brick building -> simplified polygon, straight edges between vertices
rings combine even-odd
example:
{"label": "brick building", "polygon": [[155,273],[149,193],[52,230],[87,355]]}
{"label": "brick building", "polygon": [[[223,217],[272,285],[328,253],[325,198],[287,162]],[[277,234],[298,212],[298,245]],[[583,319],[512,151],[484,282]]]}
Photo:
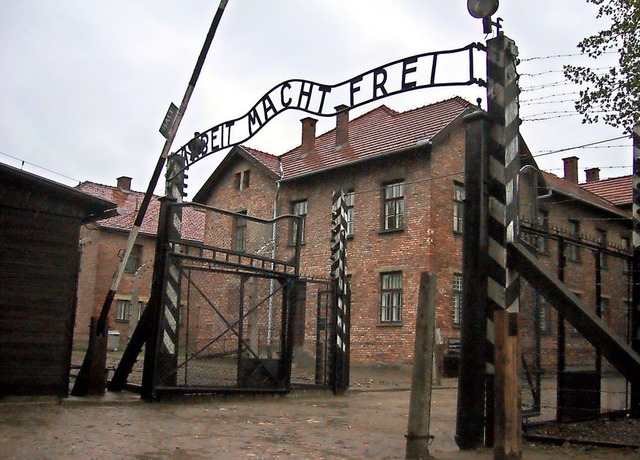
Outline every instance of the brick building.
{"label": "brick building", "polygon": [[[378,361],[390,363],[411,363],[419,278],[422,271],[438,273],[437,322],[444,340],[459,337],[462,235],[464,133],[463,117],[476,109],[473,105],[458,97],[406,112],[397,112],[383,105],[351,121],[347,109],[339,112],[336,129],[316,137],[314,118],[302,119],[302,142],[300,146],[278,157],[247,147],[236,147],[226,157],[194,198],[195,202],[264,218],[285,214],[304,216],[304,242],[301,254],[301,271],[305,276],[328,277],[329,269],[332,190],[342,190],[346,193],[349,207],[348,238],[348,270],[352,294],[351,317],[351,359],[356,362]],[[306,330],[305,341],[312,340],[313,330]],[[531,162],[529,153],[524,153],[527,162]]]}
{"label": "brick building", "polygon": [[[437,321],[444,343],[456,344],[460,331],[462,217],[464,202],[463,172],[465,130],[462,117],[476,109],[472,104],[456,97],[442,102],[399,113],[383,105],[351,121],[347,109],[339,112],[335,129],[316,137],[314,118],[302,119],[302,141],[300,146],[278,157],[243,145],[231,150],[194,198],[195,202],[263,218],[292,213],[304,217],[304,242],[301,255],[301,271],[305,276],[326,277],[329,271],[332,190],[346,191],[349,208],[348,270],[352,294],[351,317],[351,357],[354,362],[410,363],[412,359],[419,276],[423,270],[438,274]],[[524,220],[556,232],[579,233],[584,242],[624,250],[630,230],[629,213],[577,183],[577,159],[566,159],[566,178],[559,178],[550,174],[528,174],[528,180],[521,179],[520,209]],[[624,261],[604,255],[610,266],[601,272],[607,288],[603,290],[602,301],[611,305],[605,313],[617,330],[623,327],[626,293],[616,278],[624,269]],[[552,323],[557,318],[548,305],[523,291],[523,321],[532,337],[534,317],[542,318],[543,346],[550,357],[556,348]],[[571,284],[587,303],[595,306],[594,271],[586,259],[587,249],[577,249],[585,253],[584,264],[573,262]],[[550,268],[557,266],[557,255],[552,253],[550,242],[540,239],[531,246],[538,246],[540,256]],[[538,168],[522,140],[521,162]],[[314,332],[308,321],[304,342],[313,341]]]}
{"label": "brick building", "polygon": [[[113,279],[114,274],[120,261],[139,208],[145,193],[131,190],[131,177],[124,176],[117,179],[117,186],[112,186],[88,182],[84,182],[77,187],[80,191],[116,203],[119,211],[119,215],[83,226],[80,235],[80,272],[78,284],[78,311],[76,317],[74,341],[77,346],[88,342],[90,318],[99,315]],[[118,331],[120,346],[123,346],[133,332],[141,311],[149,298],[160,204],[155,195],[149,206],[110,311],[109,319],[110,331]],[[185,237],[201,242],[204,225],[204,215],[189,208],[183,217]],[[138,305],[131,305],[132,293],[138,300]],[[137,278],[137,296],[133,291]]]}
{"label": "brick building", "polygon": [[[523,210],[522,216],[525,239],[532,243],[532,250],[536,252],[540,260],[555,274],[559,273],[560,239],[565,245],[564,281],[574,294],[578,296],[592,312],[599,314],[604,320],[623,340],[627,337],[630,301],[631,218],[630,207],[632,191],[631,176],[600,180],[597,169],[586,170],[586,183],[578,184],[578,157],[564,158],[564,174],[562,178],[546,172],[542,173],[543,182],[536,210]],[[523,309],[523,319],[529,331],[535,330],[533,315],[538,314],[542,356],[540,365],[544,370],[555,369],[557,361],[558,314],[543,298],[528,296]],[[566,330],[566,355],[568,368],[590,368],[595,363],[595,350],[568,324]],[[530,223],[535,228],[549,232],[549,237],[539,236],[529,239],[526,229]],[[525,350],[533,348],[534,334],[523,334],[523,346]]]}

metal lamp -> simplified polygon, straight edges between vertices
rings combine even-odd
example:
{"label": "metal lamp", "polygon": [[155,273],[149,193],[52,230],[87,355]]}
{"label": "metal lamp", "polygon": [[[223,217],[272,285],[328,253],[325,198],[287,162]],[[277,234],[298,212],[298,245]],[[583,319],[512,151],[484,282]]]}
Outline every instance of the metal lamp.
{"label": "metal lamp", "polygon": [[476,18],[485,18],[489,17],[494,14],[497,10],[499,5],[499,0],[467,0],[467,6],[468,10],[471,15]]}

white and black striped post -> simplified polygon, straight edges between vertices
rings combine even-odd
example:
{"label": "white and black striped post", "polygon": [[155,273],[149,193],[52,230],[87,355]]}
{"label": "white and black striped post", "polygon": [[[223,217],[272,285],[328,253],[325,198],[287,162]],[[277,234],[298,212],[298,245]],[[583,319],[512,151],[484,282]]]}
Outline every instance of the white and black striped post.
{"label": "white and black striped post", "polygon": [[335,295],[334,310],[335,340],[335,352],[333,362],[333,371],[334,391],[346,389],[349,383],[349,299],[347,280],[347,256],[346,252],[347,236],[347,208],[344,191],[338,192],[334,191],[332,195],[332,222],[331,255],[331,278],[333,282]]}
{"label": "white and black striped post", "polygon": [[507,244],[514,241],[517,234],[518,202],[519,144],[519,109],[518,104],[519,88],[516,67],[517,48],[512,40],[501,34],[487,42],[488,110],[491,119],[488,176],[488,238],[487,303],[494,317],[489,316],[487,336],[490,343],[493,338],[494,364],[488,363],[488,371],[495,370],[494,387],[493,420],[494,458],[521,458],[521,422],[520,387],[518,374],[519,354],[518,325],[519,301],[519,274],[508,267]]}
{"label": "white and black striped post", "polygon": [[[632,264],[632,289],[631,320],[631,346],[636,353],[640,353],[640,122],[634,126],[632,135],[633,139],[633,192],[632,223],[633,227],[632,238],[633,255]],[[640,382],[631,382],[631,403],[630,401],[631,416],[635,418],[640,418]]]}
{"label": "white and black striped post", "polygon": [[[175,385],[177,378],[176,370],[177,364],[180,315],[180,297],[181,275],[170,253],[179,251],[175,244],[169,244],[170,249],[167,260],[165,279],[165,288],[161,308],[162,312],[161,319],[157,366],[157,382],[167,385]],[[185,161],[182,156],[175,154],[168,157],[167,167],[166,196],[173,198],[176,204],[182,203],[184,195],[185,182]],[[182,231],[182,206],[171,206],[171,212],[167,214],[170,240],[179,239]]]}

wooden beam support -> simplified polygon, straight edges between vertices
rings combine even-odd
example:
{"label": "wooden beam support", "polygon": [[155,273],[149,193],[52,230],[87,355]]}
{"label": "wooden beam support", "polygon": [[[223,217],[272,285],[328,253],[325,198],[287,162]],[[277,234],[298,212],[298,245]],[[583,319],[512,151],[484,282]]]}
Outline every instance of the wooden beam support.
{"label": "wooden beam support", "polygon": [[591,345],[601,349],[603,355],[611,365],[626,378],[632,382],[640,380],[640,356],[628,345],[600,318],[588,310],[582,302],[538,260],[523,246],[519,243],[510,243],[508,247],[509,261],[513,268],[517,270]]}

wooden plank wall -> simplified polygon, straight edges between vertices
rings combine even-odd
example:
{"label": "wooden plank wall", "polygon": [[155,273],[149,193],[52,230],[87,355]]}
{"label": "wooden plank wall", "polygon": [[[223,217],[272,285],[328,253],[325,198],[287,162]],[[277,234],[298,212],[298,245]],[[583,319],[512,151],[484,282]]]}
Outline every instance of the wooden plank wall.
{"label": "wooden plank wall", "polygon": [[79,258],[78,244],[79,232],[79,223],[78,219],[34,211],[27,211],[3,206],[0,210],[0,319],[0,395],[67,395],[68,389]]}

